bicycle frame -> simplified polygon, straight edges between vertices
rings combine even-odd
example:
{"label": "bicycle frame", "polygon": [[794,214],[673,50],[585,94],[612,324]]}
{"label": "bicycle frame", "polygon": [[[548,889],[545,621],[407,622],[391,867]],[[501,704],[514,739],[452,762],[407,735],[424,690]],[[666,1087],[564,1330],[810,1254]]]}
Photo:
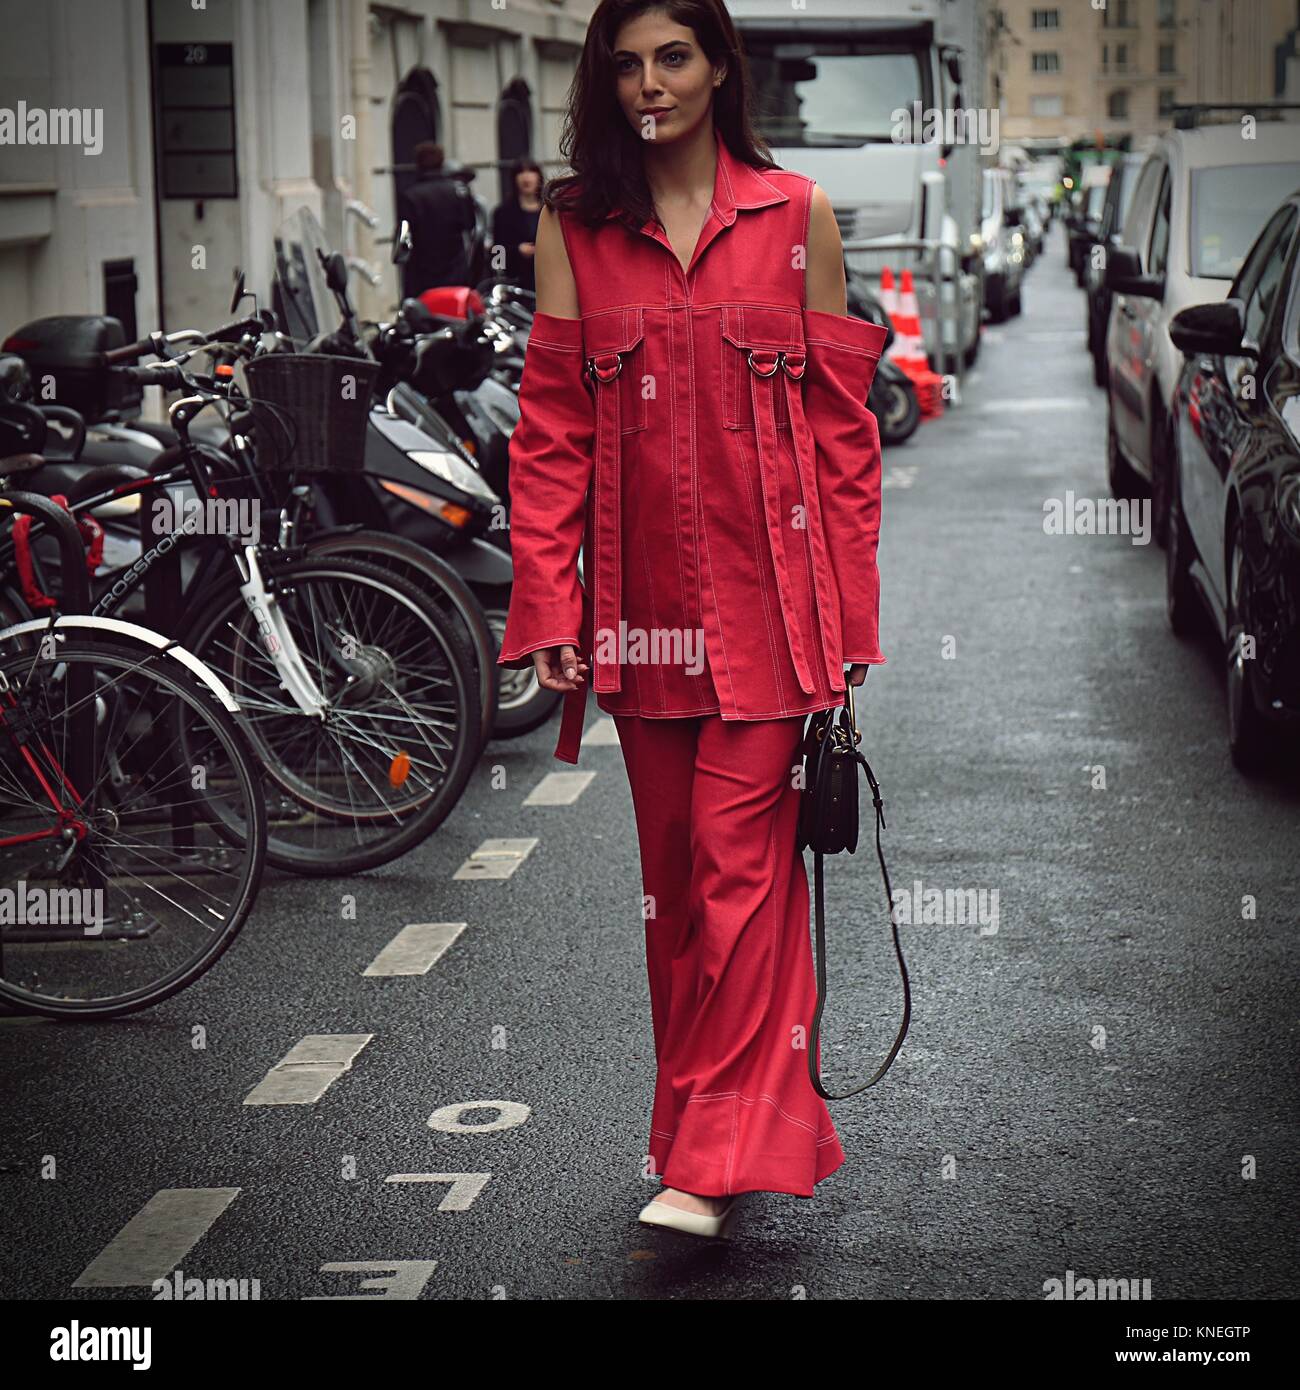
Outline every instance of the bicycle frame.
{"label": "bicycle frame", "polygon": [[[241,582],[240,591],[256,623],[268,655],[302,713],[322,719],[328,704],[302,659],[273,589],[268,589],[257,557],[258,545],[240,544],[232,537],[225,537]],[[177,466],[146,478],[118,484],[78,502],[70,509],[73,517],[111,500],[180,482],[188,482],[200,497],[210,493],[213,478],[202,463],[203,446],[192,442],[188,423],[211,401],[198,394],[180,399],[169,410],[183,456]],[[145,583],[151,568],[178,546],[197,540],[197,516],[147,549],[93,604],[91,616],[108,618]],[[266,495],[260,480],[241,453],[240,461],[262,496]],[[0,567],[5,567],[13,552],[12,540],[0,552]],[[201,569],[191,590],[199,593],[208,575]],[[215,568],[215,559],[207,561],[208,570]],[[282,550],[282,541],[272,548]]]}

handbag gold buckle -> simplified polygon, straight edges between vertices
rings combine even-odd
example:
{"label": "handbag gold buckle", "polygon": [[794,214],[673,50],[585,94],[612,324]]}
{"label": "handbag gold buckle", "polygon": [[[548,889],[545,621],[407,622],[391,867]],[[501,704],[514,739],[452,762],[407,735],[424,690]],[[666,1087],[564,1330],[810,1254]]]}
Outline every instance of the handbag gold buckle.
{"label": "handbag gold buckle", "polygon": [[846,705],[849,712],[850,725],[853,735],[853,741],[855,746],[861,742],[861,734],[857,727],[854,698],[854,685],[846,679]]}

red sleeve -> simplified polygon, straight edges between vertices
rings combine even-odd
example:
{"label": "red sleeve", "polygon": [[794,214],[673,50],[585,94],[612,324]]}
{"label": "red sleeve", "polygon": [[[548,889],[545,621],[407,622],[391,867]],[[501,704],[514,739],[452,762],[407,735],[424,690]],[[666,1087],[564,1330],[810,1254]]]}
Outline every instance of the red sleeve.
{"label": "red sleeve", "polygon": [[879,580],[876,556],[881,512],[881,454],[877,420],[865,404],[885,340],[886,329],[857,318],[807,309],[803,311],[807,364],[803,384],[804,412],[815,442],[818,491],[830,558],[840,595],[843,661],[847,664],[885,664],[878,642]]}
{"label": "red sleeve", "polygon": [[532,668],[531,652],[542,647],[579,643],[583,593],[578,578],[577,560],[585,524],[587,491],[592,472],[595,425],[594,399],[583,374],[582,322],[538,312],[530,332],[519,393],[520,417],[509,444],[510,538],[514,573],[512,594],[498,664],[513,669]]}

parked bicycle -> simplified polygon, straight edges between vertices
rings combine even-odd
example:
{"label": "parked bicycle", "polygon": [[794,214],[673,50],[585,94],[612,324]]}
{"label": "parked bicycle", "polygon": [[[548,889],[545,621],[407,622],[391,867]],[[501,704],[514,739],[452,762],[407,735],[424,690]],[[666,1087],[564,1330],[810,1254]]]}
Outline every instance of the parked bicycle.
{"label": "parked bicycle", "polygon": [[60,542],[66,611],[0,628],[0,1001],[15,1010],[63,1018],[104,1018],[136,1012],[175,994],[211,968],[241,931],[258,891],[265,857],[267,820],[256,759],[231,692],[184,647],[140,626],[84,612],[89,597],[82,540],[70,516],[47,498],[8,489],[10,480],[40,468],[42,457],[31,452],[0,459],[0,519],[38,518]]}
{"label": "parked bicycle", "polygon": [[[129,479],[110,491],[115,496],[187,482],[195,499],[217,502],[239,491],[271,506],[261,515],[268,537],[250,538],[183,528],[156,538],[133,566],[97,595],[93,612],[106,617],[152,579],[156,603],[145,606],[151,623],[166,633],[184,633],[192,651],[223,678],[248,716],[271,816],[267,853],[270,863],[301,873],[326,875],[376,867],[413,848],[441,823],[463,791],[480,748],[480,707],[469,653],[457,626],[417,589],[395,573],[346,556],[312,557],[292,541],[283,504],[295,485],[290,475],[276,496],[267,497],[248,460],[195,440],[189,428],[199,411],[228,401],[246,419],[251,409],[228,373],[205,376],[184,370],[197,345],[176,360],[122,370],[132,382],[185,392],[168,411],[179,444],[151,477]],[[260,321],[246,320],[210,335],[220,341],[260,329]],[[217,823],[237,832],[220,797],[208,796]],[[181,552],[198,552],[188,575],[181,573]],[[94,511],[93,496],[72,505],[77,515]],[[157,336],[135,350],[170,351]],[[328,370],[342,372],[344,364],[330,359]],[[280,408],[267,401],[264,415]]]}

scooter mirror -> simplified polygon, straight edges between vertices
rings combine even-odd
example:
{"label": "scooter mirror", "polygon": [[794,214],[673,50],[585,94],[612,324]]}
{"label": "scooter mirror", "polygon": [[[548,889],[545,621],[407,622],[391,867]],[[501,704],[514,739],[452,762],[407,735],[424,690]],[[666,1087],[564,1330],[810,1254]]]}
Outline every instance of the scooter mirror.
{"label": "scooter mirror", "polygon": [[240,268],[236,273],[236,282],[230,306],[231,315],[235,313],[245,295],[245,274]]}
{"label": "scooter mirror", "polygon": [[403,264],[408,260],[413,249],[413,242],[412,231],[409,221],[403,219],[394,240],[392,258],[393,264]]}
{"label": "scooter mirror", "polygon": [[335,252],[325,258],[324,267],[327,285],[335,294],[342,294],[346,292],[348,287],[348,273],[345,258],[341,253]]}

